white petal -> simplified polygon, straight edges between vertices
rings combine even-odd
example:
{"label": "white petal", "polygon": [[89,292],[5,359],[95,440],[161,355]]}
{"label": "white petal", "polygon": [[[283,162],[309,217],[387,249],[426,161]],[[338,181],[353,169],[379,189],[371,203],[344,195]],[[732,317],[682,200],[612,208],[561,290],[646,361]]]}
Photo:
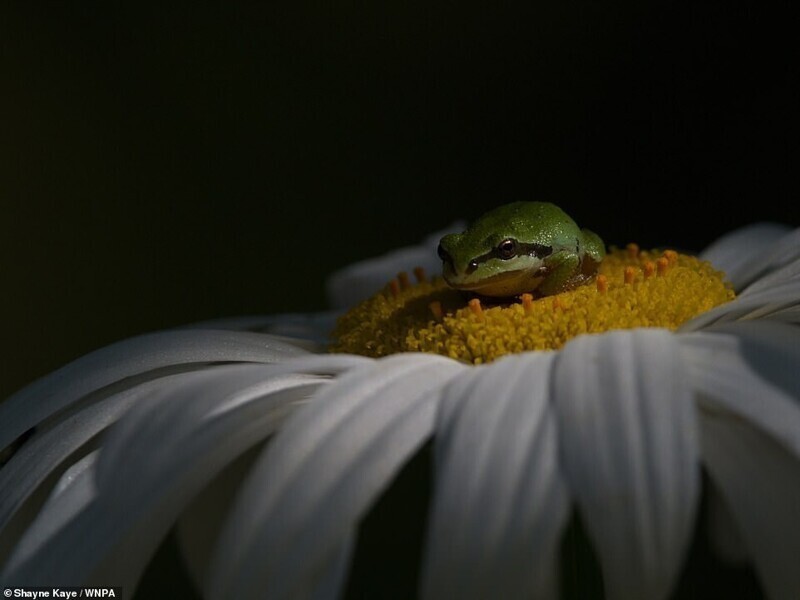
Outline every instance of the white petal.
{"label": "white petal", "polygon": [[349,568],[351,557],[356,544],[356,538],[355,531],[351,531],[338,541],[336,552],[332,560],[329,560],[309,596],[310,600],[326,600],[338,598],[345,583]]}
{"label": "white petal", "polygon": [[738,285],[735,283],[735,289],[744,289],[759,279],[784,266],[800,258],[800,227],[778,238],[769,246],[763,250],[763,254],[754,256],[740,271]]}
{"label": "white petal", "polygon": [[[236,492],[249,472],[261,450],[261,447],[251,449],[228,466],[192,503],[182,514],[177,527],[178,537],[183,557],[187,564],[190,573],[198,589],[205,589],[212,554],[225,518],[232,504]],[[289,360],[282,364],[272,366],[271,370],[279,374],[291,373],[326,374],[333,375],[349,369],[370,364],[375,361],[364,357],[338,354]]]}
{"label": "white petal", "polygon": [[282,315],[271,323],[266,332],[274,336],[284,337],[294,340],[299,339],[308,340],[315,343],[318,348],[324,348],[330,341],[330,334],[335,329],[336,321],[343,311],[331,311],[323,313],[294,315]]}
{"label": "white petal", "polygon": [[540,598],[548,600],[557,596],[558,552],[561,533],[569,513],[569,498],[559,468],[556,422],[549,403],[550,371],[554,353],[531,353],[504,359],[454,380],[445,389],[437,425],[436,448],[436,482],[422,577],[422,598]]}
{"label": "white petal", "polygon": [[607,598],[658,600],[667,596],[679,571],[692,531],[698,493],[698,447],[694,409],[675,337],[665,330],[647,329],[578,337],[565,346],[556,363],[554,392],[566,475],[602,567]]}
{"label": "white petal", "polygon": [[230,509],[236,494],[263,448],[263,445],[257,445],[244,453],[229,465],[199,494],[193,499],[191,503],[181,514],[176,527],[176,533],[181,555],[197,590],[203,590],[209,569],[210,560],[226,515]]}
{"label": "white petal", "polygon": [[766,319],[791,323],[800,324],[800,277],[774,282],[774,285],[765,286],[750,293],[744,293],[732,301],[717,307],[698,316],[682,325],[678,330],[684,332],[697,331],[718,323],[759,319]]}
{"label": "white petal", "polygon": [[[197,330],[178,330],[147,334],[119,342],[93,352],[36,381],[0,403],[0,449],[4,448],[20,435],[46,418],[72,404],[89,394],[122,380],[135,384],[142,380],[166,374],[163,369],[186,364],[236,361],[268,363],[307,353],[297,347],[262,334],[238,332]],[[154,376],[147,373],[162,370]]]}
{"label": "white petal", "polygon": [[[247,452],[233,463],[202,492],[182,514],[176,528],[182,556],[197,590],[205,590],[213,551],[216,545],[223,522],[231,507],[237,491],[252,467],[262,448],[258,446]],[[342,544],[338,558],[331,562],[331,567],[327,574],[322,576],[316,590],[310,597],[320,599],[335,598],[339,589],[344,585],[355,540],[351,537]]]}
{"label": "white petal", "polygon": [[776,321],[798,325],[800,325],[800,302],[796,305],[776,310],[770,314],[770,319]]}
{"label": "white petal", "polygon": [[754,561],[763,583],[771,598],[796,598],[800,593],[800,578],[795,564],[800,553],[800,370],[800,331],[797,327],[769,322],[748,322],[716,327],[710,332],[680,336],[690,354],[692,379],[699,392],[703,458],[712,479],[724,496],[740,534]]}
{"label": "white petal", "polygon": [[325,380],[302,375],[275,378],[270,365],[232,365],[206,372],[177,388],[156,394],[132,408],[113,430],[102,450],[96,466],[97,497],[26,560],[10,560],[5,576],[8,581],[57,581],[66,585],[115,583],[132,589],[146,563],[183,508],[217,473],[245,450],[274,431],[293,408]]}
{"label": "white petal", "polygon": [[421,245],[402,248],[378,257],[358,262],[336,272],[327,281],[327,294],[330,306],[334,308],[348,308],[380,291],[385,285],[401,271],[410,272],[416,267],[422,267],[430,275],[441,273],[441,259],[438,258],[436,250],[440,239],[445,234],[463,230],[464,224],[460,222],[455,222],[445,229],[430,235]]}
{"label": "white petal", "polygon": [[16,546],[13,561],[17,563],[28,559],[53,535],[84,509],[95,497],[94,469],[99,450],[88,454],[74,464],[64,473],[36,519]]}
{"label": "white petal", "polygon": [[[185,325],[180,329],[212,329],[246,331],[268,333],[275,337],[291,338],[293,344],[312,351],[317,347],[328,342],[329,336],[335,325],[336,320],[341,313],[337,310],[317,313],[294,313],[274,315],[255,315],[224,318],[209,320]],[[306,345],[301,343],[309,340],[314,344]]]}
{"label": "white petal", "polygon": [[800,329],[794,326],[771,322],[759,321],[735,323],[716,326],[711,330],[677,336],[684,350],[691,384],[701,396],[698,404],[710,411],[725,410],[763,430],[800,459]]}
{"label": "white petal", "polygon": [[734,284],[735,289],[742,289],[751,268],[747,265],[752,261],[764,256],[766,250],[778,239],[791,231],[790,227],[774,223],[757,223],[737,229],[719,238],[698,255],[701,259],[710,261],[716,268],[725,272],[727,279]]}
{"label": "white petal", "polygon": [[343,548],[350,542],[358,521],[403,465],[430,435],[441,386],[466,366],[435,355],[400,354],[377,361],[375,365],[345,375],[318,395],[314,403],[296,415],[281,431],[252,472],[217,546],[210,598],[292,598],[310,595],[341,559]]}
{"label": "white petal", "polygon": [[25,443],[0,472],[0,534],[7,535],[4,529],[42,483],[65,461],[72,458],[74,453],[96,435],[114,422],[137,401],[152,394],[157,390],[179,384],[182,380],[198,375],[190,372],[162,377],[113,394],[69,415],[49,429],[37,434]]}
{"label": "white petal", "polygon": [[800,257],[785,265],[763,276],[756,280],[739,294],[741,296],[746,296],[769,289],[788,282],[800,278]]}
{"label": "white petal", "polygon": [[797,565],[800,554],[800,462],[780,445],[746,421],[724,411],[700,410],[700,424],[703,459],[711,479],[724,496],[753,559],[767,596],[774,600],[794,600],[800,597],[800,570]]}

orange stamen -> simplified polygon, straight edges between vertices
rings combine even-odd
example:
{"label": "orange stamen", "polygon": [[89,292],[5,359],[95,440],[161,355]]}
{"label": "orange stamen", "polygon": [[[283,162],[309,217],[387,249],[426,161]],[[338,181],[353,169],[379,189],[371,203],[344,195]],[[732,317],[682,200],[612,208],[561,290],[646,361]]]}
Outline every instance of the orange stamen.
{"label": "orange stamen", "polygon": [[657,260],[657,270],[659,276],[664,276],[669,268],[669,261],[666,257],[662,257]]}
{"label": "orange stamen", "polygon": [[663,254],[664,257],[667,258],[668,261],[671,267],[673,265],[677,262],[678,257],[678,253],[676,251],[672,250],[665,250]]}
{"label": "orange stamen", "polygon": [[440,301],[434,301],[429,304],[430,310],[434,317],[437,321],[441,321],[443,317],[442,305]]}
{"label": "orange stamen", "polygon": [[416,266],[413,270],[415,277],[419,283],[425,282],[427,278],[424,268],[420,266]]}
{"label": "orange stamen", "polygon": [[521,297],[523,308],[526,313],[530,313],[532,309],[533,297],[530,293],[524,293]]}
{"label": "orange stamen", "polygon": [[647,279],[651,277],[655,272],[655,264],[651,261],[646,261],[643,268],[644,278]]}
{"label": "orange stamen", "polygon": [[483,313],[480,301],[478,298],[473,298],[468,303],[471,310],[477,317],[483,318]]}
{"label": "orange stamen", "polygon": [[635,280],[636,271],[634,267],[629,266],[624,269],[624,282],[627,284],[632,284]]}
{"label": "orange stamen", "polygon": [[399,295],[400,291],[400,286],[397,279],[393,279],[389,282],[390,290],[390,291],[393,297],[397,297]]}
{"label": "orange stamen", "polygon": [[399,280],[401,289],[405,290],[410,288],[411,286],[408,274],[407,272],[400,272],[397,276]]}
{"label": "orange stamen", "polygon": [[596,279],[596,283],[597,291],[601,293],[606,293],[608,289],[608,278],[603,274],[599,274]]}
{"label": "orange stamen", "polygon": [[634,243],[629,243],[626,247],[628,255],[632,260],[638,257],[640,249],[638,245]]}

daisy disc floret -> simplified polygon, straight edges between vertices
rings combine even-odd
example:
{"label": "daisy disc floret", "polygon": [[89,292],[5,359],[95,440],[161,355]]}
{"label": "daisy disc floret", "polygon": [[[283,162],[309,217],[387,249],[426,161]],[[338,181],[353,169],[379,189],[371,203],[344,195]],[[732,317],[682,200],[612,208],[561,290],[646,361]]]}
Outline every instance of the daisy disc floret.
{"label": "daisy disc floret", "polygon": [[557,350],[576,335],[642,327],[658,327],[673,330],[692,318],[734,298],[734,291],[724,278],[709,262],[671,250],[640,251],[634,243],[623,249],[612,249],[603,261],[593,282],[555,295],[536,298],[529,293],[507,302],[492,302],[476,297],[472,298],[448,287],[440,277],[429,280],[421,269],[415,270],[415,284],[406,273],[401,273],[379,293],[366,300],[341,317],[334,333],[333,351],[377,357],[408,351],[436,353],[476,364],[488,362],[506,354],[534,350]]}

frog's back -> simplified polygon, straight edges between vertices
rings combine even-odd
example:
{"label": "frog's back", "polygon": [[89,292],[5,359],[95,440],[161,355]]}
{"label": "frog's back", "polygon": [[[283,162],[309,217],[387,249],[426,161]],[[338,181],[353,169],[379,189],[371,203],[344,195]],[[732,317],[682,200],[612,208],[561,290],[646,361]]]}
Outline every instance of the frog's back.
{"label": "frog's back", "polygon": [[470,228],[469,233],[476,239],[482,239],[497,233],[498,229],[502,229],[508,234],[524,239],[533,232],[537,232],[544,236],[543,242],[558,241],[561,237],[572,238],[578,233],[579,227],[564,211],[554,204],[546,202],[528,201],[519,201],[500,206],[482,215]]}
{"label": "frog's back", "polygon": [[498,208],[505,210],[507,216],[514,216],[525,219],[529,222],[540,221],[573,221],[561,208],[554,204],[549,202],[531,201],[517,201]]}

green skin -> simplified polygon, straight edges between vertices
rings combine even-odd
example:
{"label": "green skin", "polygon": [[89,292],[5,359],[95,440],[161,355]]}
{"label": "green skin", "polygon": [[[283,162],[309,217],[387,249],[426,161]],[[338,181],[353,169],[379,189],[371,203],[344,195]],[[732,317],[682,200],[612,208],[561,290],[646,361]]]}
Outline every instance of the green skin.
{"label": "green skin", "polygon": [[454,288],[493,298],[509,298],[525,293],[534,293],[539,296],[553,295],[586,283],[592,279],[605,254],[604,244],[596,234],[586,229],[581,229],[570,217],[554,204],[541,202],[514,202],[487,212],[463,233],[446,235],[440,241],[439,254],[443,261],[443,276],[448,285]]}

